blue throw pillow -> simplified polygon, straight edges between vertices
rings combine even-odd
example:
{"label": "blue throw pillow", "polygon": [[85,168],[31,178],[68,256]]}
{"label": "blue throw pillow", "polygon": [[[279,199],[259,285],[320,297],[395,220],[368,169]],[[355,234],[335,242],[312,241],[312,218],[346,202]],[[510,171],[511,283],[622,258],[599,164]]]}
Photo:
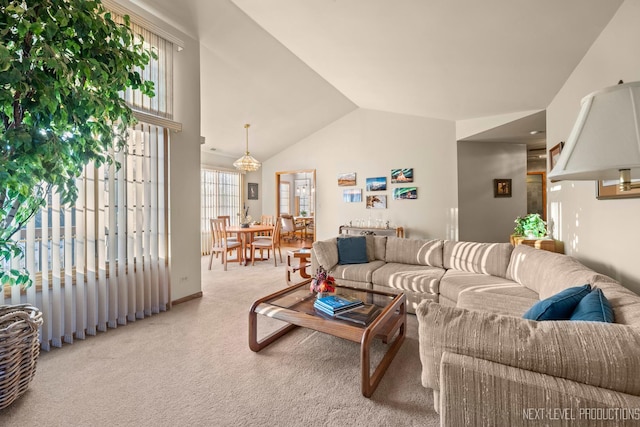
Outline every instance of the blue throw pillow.
{"label": "blue throw pillow", "polygon": [[581,300],[590,293],[590,284],[581,286],[568,288],[546,299],[539,301],[524,314],[523,318],[531,320],[569,320],[575,309]]}
{"label": "blue throw pillow", "polygon": [[339,259],[338,264],[342,265],[367,263],[368,261],[366,250],[366,240],[365,236],[356,236],[358,237],[337,238],[338,254]]}
{"label": "blue throw pillow", "polygon": [[596,288],[581,300],[574,311],[569,320],[594,321],[613,323],[614,319],[614,316],[612,308],[609,302],[606,298],[601,290]]}

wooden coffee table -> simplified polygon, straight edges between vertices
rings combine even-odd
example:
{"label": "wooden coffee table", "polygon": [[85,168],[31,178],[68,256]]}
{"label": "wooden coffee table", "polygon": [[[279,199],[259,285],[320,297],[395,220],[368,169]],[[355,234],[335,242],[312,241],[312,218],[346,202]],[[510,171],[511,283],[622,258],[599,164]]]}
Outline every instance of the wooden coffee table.
{"label": "wooden coffee table", "polygon": [[[372,395],[403,342],[406,334],[406,298],[404,294],[393,294],[379,291],[358,289],[336,285],[336,294],[358,298],[367,304],[373,304],[379,307],[378,314],[366,325],[338,319],[318,312],[313,306],[315,295],[309,291],[309,280],[259,299],[252,305],[249,315],[249,348],[256,353],[297,327],[304,327],[355,342],[360,343],[361,385],[362,394],[367,398]],[[258,314],[284,321],[288,324],[260,340],[257,336],[257,324]],[[387,346],[386,352],[372,374],[370,368],[370,354],[372,341],[377,338],[381,339]]]}

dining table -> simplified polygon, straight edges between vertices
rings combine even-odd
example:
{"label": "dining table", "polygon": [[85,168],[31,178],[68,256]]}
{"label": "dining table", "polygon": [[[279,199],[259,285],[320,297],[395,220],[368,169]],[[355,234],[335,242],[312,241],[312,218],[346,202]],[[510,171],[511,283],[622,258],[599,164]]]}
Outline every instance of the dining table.
{"label": "dining table", "polygon": [[227,233],[237,235],[242,245],[243,250],[238,261],[246,266],[248,263],[250,257],[245,253],[254,240],[255,233],[273,232],[274,226],[272,225],[266,225],[256,224],[248,227],[236,226],[227,226],[226,229]]}

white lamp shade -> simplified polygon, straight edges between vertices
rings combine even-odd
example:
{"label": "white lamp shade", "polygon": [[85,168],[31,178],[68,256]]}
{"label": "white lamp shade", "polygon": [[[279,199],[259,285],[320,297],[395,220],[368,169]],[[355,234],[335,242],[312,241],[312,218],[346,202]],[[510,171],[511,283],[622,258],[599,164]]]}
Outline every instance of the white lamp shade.
{"label": "white lamp shade", "polygon": [[580,112],[556,165],[547,177],[552,181],[567,180],[619,180],[619,169],[630,169],[632,179],[640,178],[640,82],[621,84],[594,92],[583,98]]}

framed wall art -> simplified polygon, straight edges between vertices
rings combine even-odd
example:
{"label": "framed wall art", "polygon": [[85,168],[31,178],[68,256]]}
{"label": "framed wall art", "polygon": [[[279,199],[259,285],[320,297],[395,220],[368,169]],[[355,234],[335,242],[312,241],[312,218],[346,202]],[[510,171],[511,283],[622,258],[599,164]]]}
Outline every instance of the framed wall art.
{"label": "framed wall art", "polygon": [[387,196],[385,195],[367,195],[366,198],[366,208],[369,209],[386,209],[387,205]]}
{"label": "framed wall art", "polygon": [[415,187],[400,187],[398,188],[394,188],[393,193],[393,199],[395,200],[412,199],[417,199],[417,188]]}
{"label": "framed wall art", "polygon": [[387,178],[385,177],[376,177],[374,178],[366,178],[366,191],[385,191],[387,187]]}
{"label": "framed wall art", "polygon": [[563,141],[553,146],[549,151],[549,170],[551,171],[555,166],[562,151],[564,145],[564,141]]}
{"label": "framed wall art", "polygon": [[257,200],[259,199],[258,194],[258,183],[248,183],[248,200]]}
{"label": "framed wall art", "polygon": [[512,197],[512,179],[494,179],[494,197]]}
{"label": "framed wall art", "polygon": [[413,182],[413,168],[407,168],[403,169],[391,169],[391,183],[406,183]]}
{"label": "framed wall art", "polygon": [[343,201],[349,203],[363,202],[362,201],[362,190],[363,189],[360,188],[356,189],[347,189],[343,190]]}
{"label": "framed wall art", "polygon": [[[609,180],[605,181],[601,180],[596,182],[596,197],[598,200],[615,199],[636,198],[640,197],[640,189],[632,189],[628,191],[623,192],[619,190],[619,181],[615,180]],[[636,183],[640,182],[640,180],[632,180],[632,183]]]}
{"label": "framed wall art", "polygon": [[338,175],[338,186],[355,186],[356,184],[356,174],[357,173],[354,172],[350,173],[342,173]]}

